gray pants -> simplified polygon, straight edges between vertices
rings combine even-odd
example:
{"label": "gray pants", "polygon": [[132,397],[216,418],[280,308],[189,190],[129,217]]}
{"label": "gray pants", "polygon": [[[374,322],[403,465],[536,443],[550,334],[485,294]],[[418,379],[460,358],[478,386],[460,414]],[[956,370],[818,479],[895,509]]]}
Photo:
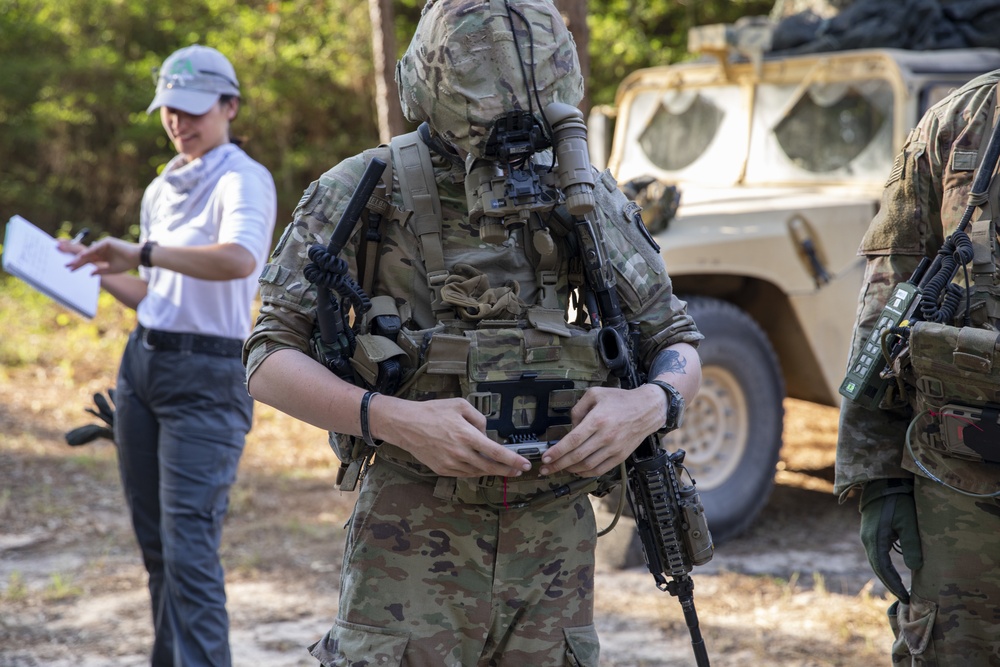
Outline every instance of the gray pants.
{"label": "gray pants", "polygon": [[126,346],[117,381],[115,430],[121,478],[134,529],[149,577],[155,633],[152,663],[155,667],[210,665],[217,667],[231,664],[224,576],[218,553],[229,495],[252,417],[252,401],[244,386],[245,373],[240,358],[147,349],[134,331]]}

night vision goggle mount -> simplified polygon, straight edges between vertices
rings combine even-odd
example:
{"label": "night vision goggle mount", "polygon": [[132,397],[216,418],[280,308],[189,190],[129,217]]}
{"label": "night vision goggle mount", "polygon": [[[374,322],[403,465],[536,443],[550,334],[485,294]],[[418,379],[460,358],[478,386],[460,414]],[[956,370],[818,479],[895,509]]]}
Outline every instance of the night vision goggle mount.
{"label": "night vision goggle mount", "polygon": [[[499,117],[493,123],[481,157],[468,155],[465,183],[470,222],[480,225],[480,236],[486,243],[501,244],[508,238],[509,231],[524,226],[532,213],[550,211],[561,203],[565,204],[571,215],[582,216],[593,210],[595,204],[593,195],[594,181],[587,144],[587,129],[581,112],[570,104],[552,103],[543,110],[544,118],[551,131],[551,138],[531,112],[523,111],[510,112]],[[534,160],[535,153],[554,147],[554,165],[540,164]]]}

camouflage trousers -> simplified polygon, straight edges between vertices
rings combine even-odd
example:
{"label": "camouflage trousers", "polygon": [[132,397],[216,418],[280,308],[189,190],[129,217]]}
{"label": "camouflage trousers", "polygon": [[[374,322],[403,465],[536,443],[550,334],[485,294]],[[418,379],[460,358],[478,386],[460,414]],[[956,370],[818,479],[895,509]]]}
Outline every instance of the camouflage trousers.
{"label": "camouflage trousers", "polygon": [[890,623],[896,636],[892,651],[893,666],[934,667],[1000,667],[1000,500],[975,498],[954,492],[931,480],[918,476],[915,480],[915,499],[924,565],[913,573],[910,605],[895,603],[889,609]]}
{"label": "camouflage trousers", "polygon": [[365,477],[350,525],[342,572],[339,611],[334,626],[310,651],[327,667],[395,666],[512,667],[596,667],[599,649],[593,618],[594,553],[596,542],[596,527],[592,507],[586,494],[569,495],[539,508],[507,509],[484,503],[462,502],[448,492],[447,478],[419,478],[377,460]]}

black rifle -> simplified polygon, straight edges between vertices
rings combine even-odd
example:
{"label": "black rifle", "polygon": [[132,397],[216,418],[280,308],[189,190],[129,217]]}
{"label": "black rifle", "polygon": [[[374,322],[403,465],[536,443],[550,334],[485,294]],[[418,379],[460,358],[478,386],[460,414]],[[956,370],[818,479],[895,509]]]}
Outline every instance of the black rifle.
{"label": "black rifle", "polygon": [[[690,485],[682,485],[677,468],[683,469],[684,450],[670,454],[663,448],[656,433],[647,436],[626,461],[625,493],[635,519],[646,563],[660,590],[668,592],[679,599],[690,634],[697,667],[709,667],[709,657],[700,631],[693,595],[693,581],[689,575],[694,565],[700,565],[710,560],[714,548],[693,478]],[[600,317],[599,345],[602,358],[626,390],[638,387],[645,381],[636,364],[636,333],[623,316],[615,286],[613,270],[604,259],[603,243],[597,227],[585,217],[575,217],[575,224],[588,285],[592,292],[591,313]]]}

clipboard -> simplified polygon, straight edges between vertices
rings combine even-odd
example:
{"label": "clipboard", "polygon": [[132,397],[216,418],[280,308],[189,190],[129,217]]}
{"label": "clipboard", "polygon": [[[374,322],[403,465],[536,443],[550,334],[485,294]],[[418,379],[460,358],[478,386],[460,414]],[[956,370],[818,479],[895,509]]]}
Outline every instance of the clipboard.
{"label": "clipboard", "polygon": [[96,316],[101,277],[91,274],[85,267],[74,272],[66,267],[72,256],[58,250],[57,240],[19,215],[15,215],[7,222],[4,239],[2,265],[3,270],[22,280],[33,288],[68,308],[88,318]]}

